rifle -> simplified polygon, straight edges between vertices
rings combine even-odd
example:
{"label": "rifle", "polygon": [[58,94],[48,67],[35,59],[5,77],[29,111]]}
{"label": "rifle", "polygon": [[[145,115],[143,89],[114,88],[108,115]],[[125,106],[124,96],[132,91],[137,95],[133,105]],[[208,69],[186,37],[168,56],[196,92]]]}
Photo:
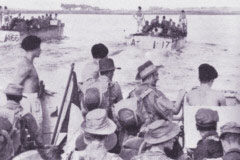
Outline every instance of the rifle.
{"label": "rifle", "polygon": [[58,129],[60,122],[63,110],[64,105],[65,103],[69,88],[71,81],[74,71],[74,62],[71,66],[71,68],[67,84],[64,94],[63,99],[61,105],[60,111],[57,121],[54,131],[53,136],[51,142],[52,145],[55,143],[56,137],[58,130]]}

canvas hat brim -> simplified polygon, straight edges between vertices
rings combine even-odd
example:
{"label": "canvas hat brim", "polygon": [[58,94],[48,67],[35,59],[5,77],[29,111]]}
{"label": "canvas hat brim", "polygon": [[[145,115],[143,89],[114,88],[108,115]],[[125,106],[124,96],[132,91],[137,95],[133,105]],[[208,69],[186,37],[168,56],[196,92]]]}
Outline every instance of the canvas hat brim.
{"label": "canvas hat brim", "polygon": [[173,128],[165,135],[161,137],[155,138],[151,136],[152,135],[148,133],[150,132],[147,132],[144,138],[147,143],[150,144],[157,144],[165,142],[175,137],[179,134],[180,130],[180,129],[177,125],[171,124],[170,123],[170,127]]}
{"label": "canvas hat brim", "polygon": [[157,65],[159,66],[155,66],[155,68],[143,77],[141,77],[140,72],[138,72],[135,78],[135,80],[140,80],[144,78],[145,78],[153,73],[158,71],[159,69],[165,67],[162,65]]}
{"label": "canvas hat brim", "polygon": [[20,96],[24,98],[28,98],[27,97],[21,94],[22,95],[18,94],[9,92],[5,90],[1,90],[2,92],[9,95]]}
{"label": "canvas hat brim", "polygon": [[[117,137],[115,133],[109,135],[105,138],[104,143],[104,145],[107,151],[108,151],[112,149],[116,146],[117,142]],[[77,139],[76,142],[76,149],[79,151],[85,150],[87,146],[87,145],[84,140],[84,133],[81,133]]]}
{"label": "canvas hat brim", "polygon": [[84,121],[81,125],[81,129],[82,127],[83,131],[91,134],[102,135],[108,135],[113,134],[116,130],[117,126],[116,125],[113,121],[108,118],[107,119],[107,123],[104,127],[96,129],[94,128],[88,128],[86,125],[86,121]]}
{"label": "canvas hat brim", "polygon": [[98,70],[101,72],[110,71],[118,69],[119,70],[122,68],[120,67],[114,67],[112,68],[104,69],[100,70],[102,69]]}

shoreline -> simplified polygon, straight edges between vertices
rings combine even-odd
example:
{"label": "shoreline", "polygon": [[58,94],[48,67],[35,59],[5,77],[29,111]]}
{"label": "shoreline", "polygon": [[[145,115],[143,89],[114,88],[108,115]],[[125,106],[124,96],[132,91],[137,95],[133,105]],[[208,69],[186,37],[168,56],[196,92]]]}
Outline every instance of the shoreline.
{"label": "shoreline", "polygon": [[[136,11],[130,11],[124,10],[120,11],[102,10],[19,10],[21,9],[15,10],[9,9],[9,13],[14,14],[19,14],[17,13],[26,14],[56,14],[54,13],[61,14],[86,14],[105,15],[131,15],[135,14]],[[240,11],[227,11],[223,12],[218,10],[211,11],[199,10],[186,10],[187,15],[240,15]],[[178,15],[180,14],[180,10],[163,10],[161,11],[144,11],[144,14],[147,15]]]}

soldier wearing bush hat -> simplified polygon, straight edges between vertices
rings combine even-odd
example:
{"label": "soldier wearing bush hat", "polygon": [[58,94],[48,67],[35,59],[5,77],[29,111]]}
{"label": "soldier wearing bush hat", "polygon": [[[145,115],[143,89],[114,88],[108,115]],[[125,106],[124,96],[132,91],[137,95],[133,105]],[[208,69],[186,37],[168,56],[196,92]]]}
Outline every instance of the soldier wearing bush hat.
{"label": "soldier wearing bush hat", "polygon": [[168,121],[162,120],[158,120],[148,125],[148,132],[145,134],[144,139],[144,143],[148,146],[150,147],[146,152],[132,158],[132,160],[157,160],[157,159],[171,160],[166,154],[164,150],[173,148],[173,145],[176,140],[176,138],[180,131],[180,127],[176,124]]}
{"label": "soldier wearing bush hat", "polygon": [[142,108],[140,117],[142,117],[142,123],[143,121],[145,126],[155,121],[156,120],[162,119],[167,120],[172,120],[173,113],[174,114],[178,114],[181,109],[183,100],[184,99],[185,91],[181,90],[180,90],[179,94],[175,103],[174,103],[167,98],[164,94],[164,93],[157,89],[156,84],[157,86],[157,81],[159,80],[158,73],[159,68],[164,67],[162,66],[158,66],[154,65],[152,61],[148,60],[143,64],[138,67],[138,72],[136,76],[136,80],[141,80],[141,84],[134,89],[130,94],[130,97],[141,97],[143,100],[145,107]]}
{"label": "soldier wearing bush hat", "polygon": [[[113,134],[115,131],[117,127],[115,123],[110,119],[107,117],[107,113],[105,109],[95,109],[87,113],[85,120],[81,125],[82,130],[84,131],[84,141],[87,145],[86,149],[82,151],[75,151],[72,155],[71,159],[73,160],[78,159],[83,159],[102,160],[121,160],[121,159],[118,155],[107,152],[106,143],[105,138],[110,138],[109,135]],[[112,147],[111,143],[110,145],[110,149]],[[113,140],[110,141],[113,142]]]}
{"label": "soldier wearing bush hat", "polygon": [[194,159],[197,160],[201,160],[205,158],[218,158],[222,156],[223,154],[223,149],[221,143],[219,139],[218,133],[216,132],[217,126],[217,124],[219,120],[218,112],[210,109],[199,109],[195,115],[196,123],[197,130],[199,131],[202,138],[198,143],[196,148],[194,151]]}
{"label": "soldier wearing bush hat", "polygon": [[222,142],[225,154],[222,158],[224,160],[240,160],[240,124],[235,122],[229,122],[227,123],[221,127],[221,134],[220,139],[221,137],[221,142]]}

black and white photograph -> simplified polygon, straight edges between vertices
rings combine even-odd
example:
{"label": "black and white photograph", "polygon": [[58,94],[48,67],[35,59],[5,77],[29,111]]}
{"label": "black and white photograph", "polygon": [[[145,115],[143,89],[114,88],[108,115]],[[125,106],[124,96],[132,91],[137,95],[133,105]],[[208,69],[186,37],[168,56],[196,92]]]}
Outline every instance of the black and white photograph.
{"label": "black and white photograph", "polygon": [[240,0],[235,0],[0,0],[0,160],[240,160]]}

